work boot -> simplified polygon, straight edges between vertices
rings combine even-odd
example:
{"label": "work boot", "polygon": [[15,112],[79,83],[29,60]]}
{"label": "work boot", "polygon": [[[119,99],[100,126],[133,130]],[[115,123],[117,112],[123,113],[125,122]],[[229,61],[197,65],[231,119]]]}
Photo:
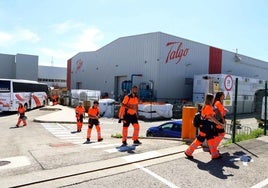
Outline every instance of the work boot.
{"label": "work boot", "polygon": [[123,141],[121,146],[127,146],[127,142],[125,141]]}
{"label": "work boot", "polygon": [[135,145],[141,145],[142,143],[137,139],[138,140],[134,140],[133,143]]}
{"label": "work boot", "polygon": [[221,159],[223,157],[220,155],[211,159],[214,160]]}
{"label": "work boot", "polygon": [[188,154],[185,152],[184,153],[188,159],[193,159],[193,156]]}

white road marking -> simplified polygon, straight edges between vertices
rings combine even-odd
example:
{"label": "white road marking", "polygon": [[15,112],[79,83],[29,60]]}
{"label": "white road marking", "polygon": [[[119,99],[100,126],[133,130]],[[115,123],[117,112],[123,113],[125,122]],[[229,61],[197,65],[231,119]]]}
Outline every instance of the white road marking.
{"label": "white road marking", "polygon": [[110,149],[104,150],[105,152],[112,153],[118,152],[118,149],[114,148]]}
{"label": "white road marking", "polygon": [[93,148],[104,148],[114,146],[118,146],[118,144],[104,144],[106,145],[93,146]]}
{"label": "white road marking", "polygon": [[171,188],[178,188],[178,186],[177,186],[164,178],[149,170],[138,164],[134,164],[136,167],[142,170],[148,174],[152,176],[166,185]]}
{"label": "white road marking", "polygon": [[74,141],[78,140],[81,140],[81,138],[77,137],[68,137],[60,136],[59,138],[63,140],[66,140],[72,142],[70,141],[76,140]]}
{"label": "white road marking", "polygon": [[160,154],[156,151],[149,151],[151,152],[146,152],[139,154],[131,155],[123,157],[122,158],[126,160],[128,162],[134,162],[147,159],[150,158],[156,157]]}
{"label": "white road marking", "polygon": [[267,184],[268,186],[268,178],[266,179],[251,187],[252,188],[262,188],[266,186]]}
{"label": "white road marking", "polygon": [[[120,146],[121,145],[117,143],[115,144],[104,142],[97,142],[96,138],[91,140],[94,141],[90,143],[86,143],[86,139],[84,134],[72,134],[70,130],[71,128],[73,128],[68,125],[64,125],[68,127],[67,128],[62,125],[58,123],[42,123],[43,127],[49,131],[52,134],[61,140],[85,147],[97,149],[101,149],[105,152],[110,153],[123,152],[121,151],[122,150],[115,148]],[[131,162],[139,160],[143,160],[148,158],[155,157],[160,154],[158,154],[153,152],[145,152],[147,153],[137,154],[132,156],[126,156],[125,159],[126,161]]]}
{"label": "white road marking", "polygon": [[9,161],[10,163],[6,165],[0,166],[0,170],[8,169],[12,168],[16,168],[26,166],[31,164],[31,163],[28,157],[24,156],[15,156],[17,157],[13,157],[0,159],[0,161]]}

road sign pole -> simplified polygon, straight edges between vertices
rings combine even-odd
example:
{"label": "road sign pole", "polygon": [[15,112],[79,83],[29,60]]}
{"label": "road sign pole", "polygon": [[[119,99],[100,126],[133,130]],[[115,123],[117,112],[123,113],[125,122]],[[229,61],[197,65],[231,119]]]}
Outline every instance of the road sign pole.
{"label": "road sign pole", "polygon": [[234,108],[234,115],[233,120],[232,139],[232,143],[235,143],[235,139],[236,123],[237,107],[237,96],[238,92],[237,94],[238,90],[238,78],[236,78],[235,81],[235,93]]}

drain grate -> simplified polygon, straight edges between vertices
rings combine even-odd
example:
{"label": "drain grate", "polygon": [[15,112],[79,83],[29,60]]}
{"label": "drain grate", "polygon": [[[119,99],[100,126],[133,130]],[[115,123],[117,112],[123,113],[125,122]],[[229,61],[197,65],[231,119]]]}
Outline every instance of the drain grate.
{"label": "drain grate", "polygon": [[2,166],[7,165],[11,163],[10,161],[0,161],[0,166]]}

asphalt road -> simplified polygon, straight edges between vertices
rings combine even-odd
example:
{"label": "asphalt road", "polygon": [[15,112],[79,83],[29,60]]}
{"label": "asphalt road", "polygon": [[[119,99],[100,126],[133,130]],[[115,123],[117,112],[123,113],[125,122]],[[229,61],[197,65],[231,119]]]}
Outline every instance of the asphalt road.
{"label": "asphalt road", "polygon": [[[27,113],[28,119],[28,126],[19,128],[15,128],[17,118],[17,114],[0,114],[1,125],[0,130],[2,134],[0,138],[0,187],[76,187],[196,187],[202,187],[206,186],[221,187],[268,187],[268,153],[267,136],[262,140],[255,140],[243,142],[226,147],[220,148],[223,158],[219,160],[211,160],[208,152],[202,148],[194,153],[195,160],[187,160],[182,152],[187,146],[183,141],[179,140],[151,139],[140,139],[144,143],[140,146],[132,146],[130,140],[128,148],[120,148],[121,140],[116,138],[112,138],[111,134],[121,133],[121,125],[117,123],[117,119],[111,119],[105,118],[101,119],[104,141],[100,143],[85,144],[86,126],[83,127],[82,133],[75,134],[71,133],[75,130],[75,124],[45,123],[39,123],[32,121],[35,117],[54,112],[36,109]],[[141,122],[141,136],[145,136],[145,132],[148,127],[157,123],[149,123]],[[96,136],[94,129],[91,137]]]}

